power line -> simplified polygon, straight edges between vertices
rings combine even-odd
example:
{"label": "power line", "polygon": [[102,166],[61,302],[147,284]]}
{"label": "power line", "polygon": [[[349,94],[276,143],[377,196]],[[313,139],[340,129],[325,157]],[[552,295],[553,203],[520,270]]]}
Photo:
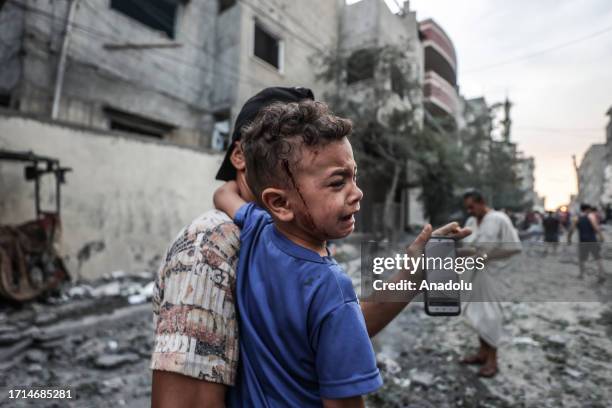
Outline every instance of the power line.
{"label": "power line", "polygon": [[[93,63],[87,63],[85,55],[79,53],[76,49],[72,49],[70,54],[80,54],[76,56],[82,59],[84,65],[89,65],[99,69],[102,68],[110,74],[121,79],[132,83],[144,89],[150,89],[170,97],[181,101],[202,111],[207,111],[207,110],[194,104],[178,95],[173,94],[164,89],[144,84],[137,80],[127,78],[119,73],[116,69],[123,69],[128,72],[134,67],[117,62],[113,61],[112,65],[105,65],[99,62]],[[80,31],[74,31],[73,35],[81,36],[89,38],[97,38],[104,37],[104,35],[95,34],[82,27],[74,25],[74,29],[80,29]],[[50,19],[52,24],[63,24],[60,20],[53,19],[45,12],[41,10],[32,8],[26,10]],[[155,68],[169,76],[175,76],[176,73],[165,69],[154,62],[153,65]],[[159,77],[154,81],[159,82],[166,83],[168,88],[172,89],[172,85],[168,80],[163,77]],[[193,68],[198,68],[194,66]]]}
{"label": "power line", "polygon": [[[202,66],[195,65],[188,61],[183,60],[174,56],[166,55],[158,50],[152,49],[149,52],[171,61],[203,72],[209,73],[213,72]],[[106,33],[95,30],[77,23],[71,23],[75,29],[79,30],[85,34],[87,34],[92,38],[105,38],[113,41],[117,41],[117,38],[111,36]],[[40,15],[49,19],[55,21],[55,16],[47,11],[32,7],[14,0],[9,0],[14,4],[23,9]],[[238,82],[244,82],[238,73],[228,70],[223,73],[233,74]],[[91,6],[84,3],[91,9],[95,11],[99,17],[100,15],[96,10],[91,8]],[[162,70],[166,73],[175,75],[169,71]],[[258,87],[264,84],[258,81]]]}
{"label": "power line", "polygon": [[608,32],[612,31],[612,25],[605,28],[582,37],[577,38],[563,43],[531,53],[520,56],[496,63],[475,68],[465,70],[464,74],[479,72],[506,65],[511,64],[536,57],[541,55],[547,53],[573,45],[587,40],[604,34]]}

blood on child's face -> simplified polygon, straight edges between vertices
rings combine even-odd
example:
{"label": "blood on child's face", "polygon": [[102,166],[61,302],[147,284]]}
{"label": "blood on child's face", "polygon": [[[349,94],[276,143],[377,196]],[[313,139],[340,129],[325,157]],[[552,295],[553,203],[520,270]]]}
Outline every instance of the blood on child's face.
{"label": "blood on child's face", "polygon": [[354,214],[360,210],[360,204],[363,194],[356,184],[356,164],[354,160],[352,148],[347,138],[321,146],[300,148],[298,163],[290,167],[298,171],[291,171],[296,187],[290,196],[292,201],[298,227],[317,239],[324,240],[343,238],[350,234],[354,229],[355,221]]}

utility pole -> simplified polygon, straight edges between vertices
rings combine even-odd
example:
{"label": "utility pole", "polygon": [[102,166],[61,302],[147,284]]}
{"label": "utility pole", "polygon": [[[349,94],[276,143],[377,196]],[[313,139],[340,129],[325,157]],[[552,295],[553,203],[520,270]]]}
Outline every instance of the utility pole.
{"label": "utility pole", "polygon": [[58,64],[57,71],[51,117],[53,119],[57,119],[63,84],[67,54],[73,24],[72,24],[76,11],[78,0],[69,0],[70,2],[68,15],[64,32],[63,42],[62,45]]}
{"label": "utility pole", "polygon": [[336,44],[335,57],[333,60],[334,65],[335,86],[334,99],[335,97],[334,104],[339,107],[341,88],[342,88],[343,50],[343,36],[344,20],[346,9],[346,0],[336,0],[337,19]]}
{"label": "utility pole", "polygon": [[511,124],[512,122],[510,118],[510,110],[512,105],[508,98],[506,96],[506,99],[503,105],[504,109],[504,118],[502,121],[503,128],[502,133],[503,131],[503,140],[507,143],[511,142],[510,141]]}
{"label": "utility pole", "polygon": [[580,178],[579,167],[576,160],[576,155],[572,155],[573,166],[576,174],[576,183],[577,199],[579,200],[581,199],[580,184]]}

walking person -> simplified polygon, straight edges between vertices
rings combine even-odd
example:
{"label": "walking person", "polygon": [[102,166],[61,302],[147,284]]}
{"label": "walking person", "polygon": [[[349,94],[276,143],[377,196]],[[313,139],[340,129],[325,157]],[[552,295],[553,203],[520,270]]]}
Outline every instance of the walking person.
{"label": "walking person", "polygon": [[505,213],[489,208],[484,198],[480,192],[473,190],[464,194],[464,207],[470,216],[467,220],[465,227],[470,229],[473,234],[464,240],[476,248],[476,255],[483,258],[487,261],[487,268],[479,271],[473,271],[472,280],[475,289],[472,293],[471,301],[466,302],[464,309],[464,315],[469,325],[478,333],[480,346],[476,354],[464,358],[460,361],[465,364],[478,364],[482,365],[477,375],[484,377],[494,377],[498,371],[497,349],[503,337],[502,314],[501,305],[497,293],[494,279],[490,273],[490,269],[495,267],[498,261],[509,257],[521,251],[520,241],[517,232],[510,219]]}
{"label": "walking person", "polygon": [[548,253],[549,246],[552,246],[554,255],[556,254],[558,246],[559,241],[560,227],[561,225],[559,220],[555,214],[551,211],[547,211],[547,214],[543,221],[544,236],[545,248],[545,254],[549,254]]}
{"label": "walking person", "polygon": [[598,272],[598,277],[597,282],[601,283],[605,281],[604,271],[601,253],[601,243],[604,239],[597,215],[591,206],[583,203],[580,208],[581,213],[574,221],[568,233],[567,242],[571,243],[572,236],[575,229],[578,229],[579,235],[579,244],[578,248],[579,264],[579,279],[584,279],[585,263],[589,259],[589,255],[592,255],[597,264]]}

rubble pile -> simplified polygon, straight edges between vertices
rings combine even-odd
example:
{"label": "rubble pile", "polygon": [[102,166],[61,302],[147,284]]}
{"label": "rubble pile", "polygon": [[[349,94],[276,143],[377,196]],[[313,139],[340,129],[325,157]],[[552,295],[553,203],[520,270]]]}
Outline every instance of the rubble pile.
{"label": "rubble pile", "polygon": [[[612,399],[612,308],[608,298],[598,302],[504,302],[504,309],[508,337],[499,350],[500,373],[492,379],[482,379],[477,376],[478,367],[459,365],[460,357],[476,350],[477,338],[461,317],[429,317],[424,314],[422,303],[411,303],[374,341],[379,366],[384,379],[384,387],[367,398],[368,406],[377,407],[429,408],[462,407],[606,407]],[[115,272],[96,282],[68,286],[57,296],[22,306],[0,306],[0,371],[11,374],[0,377],[1,388],[45,388],[72,389],[73,400],[0,400],[0,407],[41,406],[115,406],[150,407],[151,375],[149,363],[153,340],[152,312],[150,302],[153,288],[152,273],[130,274]],[[344,244],[338,247],[338,256],[359,290],[359,251]],[[576,265],[561,261],[555,271],[541,271],[571,277]],[[600,288],[603,296],[610,293],[612,278]],[[559,287],[576,283],[559,280]],[[590,279],[581,284],[594,285]]]}
{"label": "rubble pile", "polygon": [[[474,353],[478,346],[477,336],[461,317],[429,317],[424,313],[423,303],[413,302],[384,330],[373,340],[384,381],[383,389],[368,397],[369,405],[379,407],[533,407],[608,407],[612,397],[612,306],[612,270],[607,262],[608,278],[604,284],[596,283],[594,273],[588,274],[584,280],[577,280],[577,262],[572,258],[560,256],[558,260],[544,259],[537,250],[525,255],[524,262],[531,262],[530,268],[538,273],[530,283],[535,287],[540,279],[553,283],[546,290],[571,292],[568,288],[584,287],[588,291],[599,295],[599,301],[581,302],[502,302],[507,337],[499,350],[500,373],[492,379],[482,379],[477,376],[477,366],[463,366],[458,361],[465,355]],[[359,285],[360,264],[358,259],[344,261],[343,265],[355,285]],[[508,286],[504,279],[513,278],[509,275],[500,277],[499,284]],[[612,259],[608,253],[604,259]]]}
{"label": "rubble pile", "polygon": [[65,287],[59,295],[20,307],[4,305],[0,310],[0,371],[11,374],[0,379],[0,386],[4,389],[14,388],[29,389],[70,389],[73,398],[69,400],[48,400],[0,399],[0,407],[41,406],[115,406],[150,407],[150,377],[149,362],[153,340],[152,313],[149,301],[152,294],[152,275],[148,273],[129,275],[122,272],[114,272],[105,278],[87,285],[74,285]]}

